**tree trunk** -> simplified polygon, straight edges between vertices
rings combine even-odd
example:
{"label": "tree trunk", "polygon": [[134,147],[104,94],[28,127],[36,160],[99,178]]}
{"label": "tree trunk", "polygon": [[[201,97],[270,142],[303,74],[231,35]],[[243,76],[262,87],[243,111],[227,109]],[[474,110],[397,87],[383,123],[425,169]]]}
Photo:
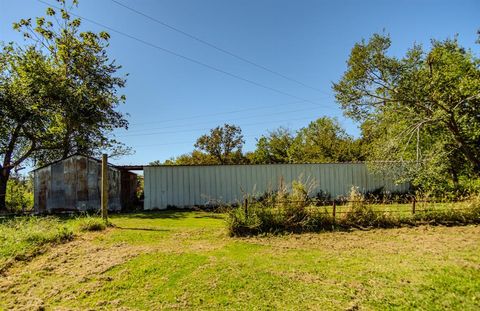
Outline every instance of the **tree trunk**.
{"label": "tree trunk", "polygon": [[7,183],[9,179],[10,175],[10,170],[3,167],[0,171],[0,215],[1,213],[5,213],[7,212],[6,201],[6,197]]}

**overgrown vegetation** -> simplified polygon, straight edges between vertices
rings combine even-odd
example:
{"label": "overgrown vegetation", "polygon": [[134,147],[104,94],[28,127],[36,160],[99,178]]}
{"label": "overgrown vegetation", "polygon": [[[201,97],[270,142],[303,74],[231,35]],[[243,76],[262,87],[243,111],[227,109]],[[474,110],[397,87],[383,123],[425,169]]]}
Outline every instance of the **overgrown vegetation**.
{"label": "overgrown vegetation", "polygon": [[82,231],[100,231],[105,230],[107,226],[103,220],[99,217],[93,217],[86,215],[87,216],[79,218],[78,226],[81,232]]}
{"label": "overgrown vegetation", "polygon": [[7,184],[6,199],[6,205],[8,212],[18,213],[21,212],[27,212],[33,210],[34,201],[33,186],[33,180],[31,176],[13,175],[9,180]]}
{"label": "overgrown vegetation", "polygon": [[62,221],[55,217],[41,217],[30,216],[26,217],[20,217],[4,220],[0,220],[0,273],[15,260],[26,260],[42,252],[45,245],[50,244],[62,243],[73,239],[74,235],[72,227],[67,225]]}
{"label": "overgrown vegetation", "polygon": [[[389,228],[405,226],[413,226],[425,224],[436,225],[463,225],[480,223],[480,197],[473,196],[465,202],[452,204],[445,204],[440,208],[425,207],[417,212],[410,212],[399,209],[377,210],[374,204],[369,204],[355,186],[352,189],[346,205],[341,208],[331,206],[325,207],[314,206],[311,202],[303,184],[299,182],[293,182],[291,193],[286,193],[283,188],[270,199],[264,199],[260,201],[254,201],[246,207],[245,206],[233,209],[228,213],[227,225],[229,234],[233,236],[255,235],[259,234],[292,232],[294,233],[339,230],[348,230],[354,228]],[[278,197],[283,198],[278,201]]]}

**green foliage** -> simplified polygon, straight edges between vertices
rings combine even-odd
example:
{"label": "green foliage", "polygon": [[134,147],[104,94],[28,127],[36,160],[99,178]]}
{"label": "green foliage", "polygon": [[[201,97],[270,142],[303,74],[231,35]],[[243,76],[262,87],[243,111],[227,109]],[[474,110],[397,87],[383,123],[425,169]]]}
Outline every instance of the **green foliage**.
{"label": "green foliage", "polygon": [[[415,45],[401,59],[387,55],[392,41],[388,36],[376,34],[367,41],[362,41],[353,47],[347,64],[348,68],[341,79],[333,86],[337,101],[342,107],[346,115],[362,123],[362,148],[369,161],[394,161],[401,164],[401,168],[393,172],[398,179],[408,180],[421,189],[436,187],[444,190],[451,184],[456,188],[462,176],[468,177],[480,175],[480,118],[475,108],[480,104],[480,59],[459,45],[457,39],[449,39],[442,41],[433,40],[429,51],[425,51],[421,46]],[[388,165],[378,165],[378,168],[386,173],[391,173]]]}
{"label": "green foliage", "polygon": [[13,25],[14,29],[23,33],[27,43],[25,47],[16,47],[12,44],[5,45],[0,53],[0,139],[0,155],[2,159],[0,167],[0,210],[5,210],[5,188],[11,171],[25,161],[34,159],[37,166],[66,157],[77,152],[89,155],[96,155],[107,151],[112,156],[128,152],[111,134],[115,128],[126,128],[128,124],[122,113],[117,110],[118,106],[125,101],[125,97],[118,94],[118,90],[125,86],[125,78],[117,75],[120,66],[110,59],[107,53],[109,34],[102,32],[80,31],[81,20],[72,16],[69,11],[72,7],[65,1],[60,1],[61,10],[47,8],[46,17],[37,17],[33,23],[31,19],[23,19]]}
{"label": "green foliage", "polygon": [[34,200],[33,189],[33,181],[31,177],[14,176],[10,178],[7,184],[6,199],[6,206],[10,212],[14,212],[29,211],[33,209]]}
{"label": "green foliage", "polygon": [[346,132],[340,125],[337,120],[326,117],[322,117],[311,123],[306,127],[299,130],[293,142],[289,152],[293,163],[310,163],[333,162],[338,162],[357,161],[362,160],[359,148],[353,138],[349,136]]}
{"label": "green foliage", "polygon": [[283,127],[271,132],[266,136],[262,136],[257,142],[256,150],[247,156],[251,163],[261,164],[274,163],[310,163],[333,162],[361,161],[364,159],[361,148],[360,141],[354,139],[346,133],[336,119],[327,117],[322,117],[312,122],[306,127],[302,128],[293,134],[288,130]]}
{"label": "green foliage", "polygon": [[255,151],[247,155],[250,162],[254,164],[262,164],[285,163],[290,163],[291,161],[289,151],[292,145],[294,140],[294,136],[288,129],[280,127],[276,130],[269,132],[267,136],[263,136],[258,139]]}
{"label": "green foliage", "polygon": [[[410,210],[404,212],[397,207],[386,211],[375,210],[373,204],[367,204],[364,196],[356,187],[352,187],[346,206],[341,209],[347,209],[333,217],[333,208],[317,207],[307,204],[308,199],[297,201],[299,194],[288,194],[281,205],[274,199],[259,201],[252,200],[247,209],[243,206],[230,211],[227,220],[227,228],[230,236],[244,236],[271,233],[279,233],[292,232],[296,233],[307,232],[315,232],[331,230],[349,230],[353,228],[391,228],[405,226],[413,226],[426,224],[437,225],[457,225],[480,224],[480,197],[475,196],[455,208],[450,205],[446,205],[441,208],[425,207],[413,215]],[[303,195],[305,186],[297,182],[297,192]]]}
{"label": "green foliage", "polygon": [[104,221],[99,217],[92,217],[87,215],[87,216],[82,217],[79,219],[78,226],[80,231],[101,231],[105,230],[107,226],[106,225]]}
{"label": "green foliage", "polygon": [[197,150],[195,150],[190,153],[181,155],[175,158],[170,159],[165,161],[164,165],[208,165],[219,164],[217,159],[211,155]]}
{"label": "green foliage", "polygon": [[242,148],[244,143],[242,132],[240,127],[234,125],[224,124],[223,128],[219,126],[211,130],[209,135],[204,135],[198,138],[195,144],[195,147],[206,152],[210,156],[216,160],[218,164],[233,164],[243,162]]}

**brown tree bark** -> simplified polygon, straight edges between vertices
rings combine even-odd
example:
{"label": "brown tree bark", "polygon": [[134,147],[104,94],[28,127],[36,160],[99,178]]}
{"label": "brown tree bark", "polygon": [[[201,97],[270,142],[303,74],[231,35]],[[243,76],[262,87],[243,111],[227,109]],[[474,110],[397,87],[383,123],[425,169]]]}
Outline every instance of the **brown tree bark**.
{"label": "brown tree bark", "polygon": [[10,170],[3,167],[0,171],[0,214],[3,213],[7,213],[6,198],[7,183],[10,176]]}

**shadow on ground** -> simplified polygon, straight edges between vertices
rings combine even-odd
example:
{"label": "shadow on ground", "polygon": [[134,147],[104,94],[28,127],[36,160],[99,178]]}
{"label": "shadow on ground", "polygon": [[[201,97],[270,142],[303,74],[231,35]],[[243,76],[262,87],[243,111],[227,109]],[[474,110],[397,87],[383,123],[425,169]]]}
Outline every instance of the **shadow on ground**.
{"label": "shadow on ground", "polygon": [[127,227],[115,226],[115,229],[125,230],[142,231],[146,231],[163,232],[167,232],[172,230],[165,229],[151,228],[147,228],[131,227]]}
{"label": "shadow on ground", "polygon": [[188,212],[191,212],[189,211],[176,211],[167,210],[165,211],[147,211],[139,212],[128,214],[124,214],[112,215],[112,218],[119,217],[124,218],[147,219],[182,219],[188,217]]}

